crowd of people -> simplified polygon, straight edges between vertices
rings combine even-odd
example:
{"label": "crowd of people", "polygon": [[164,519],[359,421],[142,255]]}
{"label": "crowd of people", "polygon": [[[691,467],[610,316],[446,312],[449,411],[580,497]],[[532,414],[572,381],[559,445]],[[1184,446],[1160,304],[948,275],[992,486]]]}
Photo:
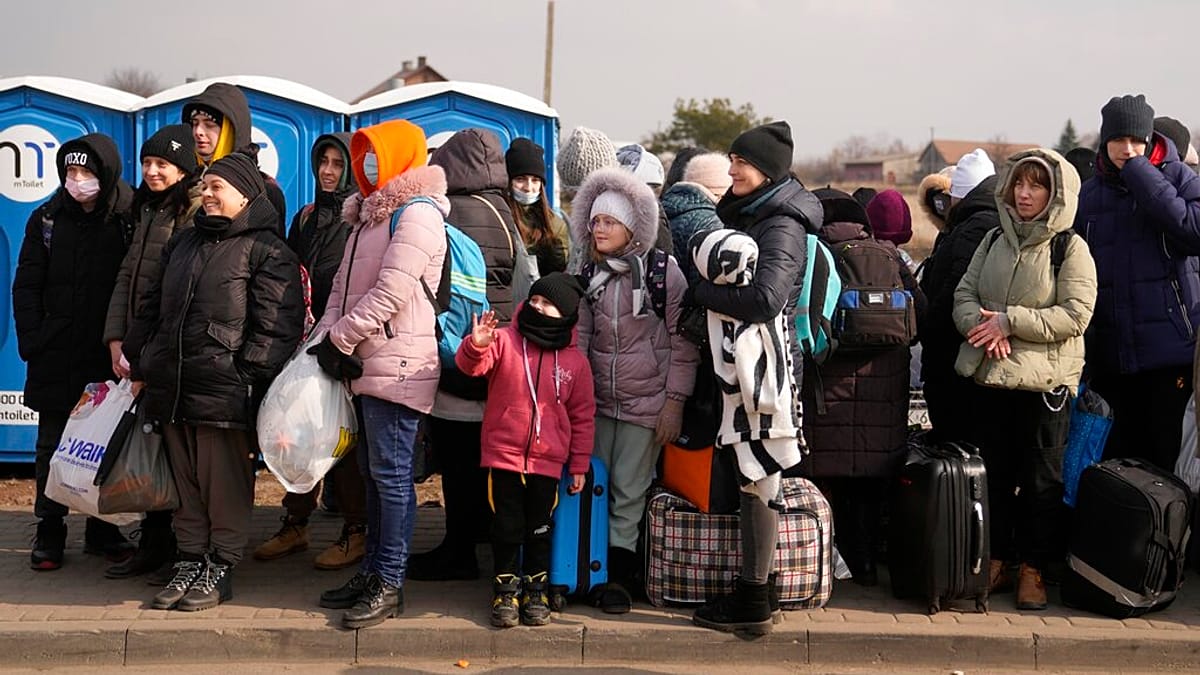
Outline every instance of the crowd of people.
{"label": "crowd of people", "polygon": [[[285,496],[282,527],[252,551],[263,562],[308,549],[308,520],[322,500],[343,514],[342,534],[314,559],[318,569],[357,569],[343,585],[320,594],[320,606],[345,610],[344,626],[366,627],[403,613],[405,580],[479,579],[476,543],[493,546],[491,622],[498,627],[549,623],[550,536],[560,485],[577,494],[594,457],[609,469],[609,578],[595,600],[606,613],[628,613],[639,593],[639,531],[661,448],[679,437],[699,381],[724,367],[754,368],[757,363],[718,363],[681,326],[696,311],[733,327],[778,323],[782,388],[793,414],[719,451],[737,454],[742,563],[732,590],[695,611],[695,624],[724,631],[771,628],[769,581],[775,556],[781,479],[798,473],[815,480],[833,504],[838,546],[858,583],[874,585],[882,500],[907,446],[911,346],[918,344],[932,440],[968,441],[981,448],[989,474],[992,593],[1014,588],[1019,609],[1045,608],[1045,582],[1065,556],[1062,463],[1072,400],[1082,379],[1111,403],[1116,423],[1104,455],[1144,457],[1171,471],[1180,448],[1180,421],[1193,386],[1195,327],[1200,319],[1200,178],[1185,162],[1193,151],[1185,127],[1155,113],[1142,96],[1117,96],[1102,107],[1099,146],[1062,155],[1043,147],[995,158],[978,149],[920,183],[918,200],[940,230],[933,251],[919,266],[901,247],[913,236],[909,204],[896,190],[808,190],[792,172],[792,128],[782,121],[743,131],[727,148],[685,148],[668,165],[638,144],[617,149],[602,132],[578,127],[557,152],[562,212],[551,206],[545,149],[522,137],[507,146],[486,129],[462,129],[431,153],[420,127],[399,119],[316,140],[310,158],[317,199],[295,211],[288,229],[282,191],[258,166],[245,96],[231,85],[215,84],[183,107],[181,124],[160,128],[141,148],[142,183],[135,191],[120,179],[121,160],[112,139],[95,133],[64,143],[56,156],[62,188],[30,215],[12,287],[20,356],[29,364],[24,401],[39,414],[33,569],[47,571],[63,565],[67,509],[44,496],[49,464],[79,393],[91,382],[127,377],[162,434],[181,501],[177,511],[146,513],[136,547],[114,525],[88,518],[84,551],[109,557],[111,579],[151,573],[162,587],[151,602],[156,609],[202,610],[233,598],[232,577],[250,542],[258,403],[311,328],[309,348],[325,373],[351,388],[360,440],[312,492]],[[877,273],[911,297],[917,322],[913,340],[871,349],[835,349],[819,361],[800,347],[794,320],[812,250],[810,234],[831,247],[873,252]],[[488,310],[475,316],[450,365],[439,357],[436,294],[448,251],[446,221],[471,237],[485,258]],[[432,551],[409,554],[415,518],[414,463],[425,442],[432,443],[446,508],[446,538]],[[707,254],[715,230],[734,232],[754,251],[732,283],[728,259]],[[521,289],[525,265],[541,278]]]}

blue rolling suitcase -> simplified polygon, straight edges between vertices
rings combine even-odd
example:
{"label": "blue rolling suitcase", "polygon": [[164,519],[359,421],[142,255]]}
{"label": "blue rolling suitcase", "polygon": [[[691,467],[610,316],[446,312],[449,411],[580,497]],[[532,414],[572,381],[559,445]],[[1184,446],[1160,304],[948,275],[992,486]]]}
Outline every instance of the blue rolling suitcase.
{"label": "blue rolling suitcase", "polygon": [[602,461],[593,456],[583,491],[574,495],[567,494],[567,488],[570,484],[569,475],[565,473],[559,488],[557,505],[554,512],[549,577],[551,607],[557,611],[563,607],[567,596],[586,597],[591,590],[606,583],[608,575],[608,473]]}

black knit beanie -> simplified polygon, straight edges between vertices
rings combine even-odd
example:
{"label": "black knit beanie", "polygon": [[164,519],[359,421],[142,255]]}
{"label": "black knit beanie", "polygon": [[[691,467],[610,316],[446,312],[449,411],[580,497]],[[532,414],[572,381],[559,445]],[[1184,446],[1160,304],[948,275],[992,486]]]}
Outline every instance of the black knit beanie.
{"label": "black knit beanie", "polygon": [[1095,165],[1097,154],[1095,150],[1085,147],[1077,147],[1070,150],[1066,153],[1065,158],[1076,170],[1079,175],[1081,182],[1087,181],[1095,175]]}
{"label": "black knit beanie", "polygon": [[192,173],[198,165],[195,153],[194,140],[190,128],[184,125],[169,125],[161,128],[142,144],[139,160],[143,161],[148,157],[156,157],[164,159],[173,164],[187,174]]}
{"label": "black knit beanie", "polygon": [[536,176],[545,183],[546,171],[543,147],[526,138],[515,138],[505,155],[507,174],[510,180],[523,175],[529,175]]}
{"label": "black knit beanie", "polygon": [[57,159],[60,165],[60,175],[65,176],[67,167],[74,165],[84,167],[96,177],[103,179],[102,170],[99,157],[92,147],[80,139],[74,139],[64,143],[57,155]]}
{"label": "black knit beanie", "polygon": [[254,160],[239,152],[234,152],[216,161],[208,168],[206,175],[212,175],[220,177],[225,180],[249,200],[252,200],[265,191],[265,183]]}
{"label": "black knit beanie", "polygon": [[184,105],[182,112],[182,119],[186,124],[190,124],[194,118],[198,115],[212,119],[217,126],[223,125],[224,115],[217,109],[205,104],[193,102],[189,102]]}
{"label": "black knit beanie", "polygon": [[1146,102],[1144,94],[1135,96],[1127,95],[1112,98],[1102,109],[1101,144],[1116,138],[1133,137],[1148,142],[1154,130],[1154,109]]}
{"label": "black knit beanie", "polygon": [[530,296],[541,295],[551,302],[560,312],[564,318],[574,317],[577,313],[579,303],[585,291],[576,277],[572,275],[560,272],[554,272],[542,277],[532,284],[529,292]]}
{"label": "black knit beanie", "polygon": [[732,143],[729,150],[730,154],[736,154],[755,167],[774,182],[780,182],[790,175],[794,146],[789,124],[785,121],[776,121],[756,127],[742,133]]}
{"label": "black knit beanie", "polygon": [[1184,124],[1173,118],[1167,117],[1159,117],[1154,119],[1153,126],[1153,130],[1171,139],[1175,146],[1181,160],[1187,155],[1187,149],[1190,144],[1191,136],[1190,132]]}

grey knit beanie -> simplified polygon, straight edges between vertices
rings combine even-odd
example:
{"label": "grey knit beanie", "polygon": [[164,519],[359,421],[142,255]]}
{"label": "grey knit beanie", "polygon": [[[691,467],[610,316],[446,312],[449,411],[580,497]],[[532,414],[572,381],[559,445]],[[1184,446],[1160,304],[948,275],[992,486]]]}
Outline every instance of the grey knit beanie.
{"label": "grey knit beanie", "polygon": [[616,150],[609,138],[602,132],[584,127],[577,127],[560,149],[557,158],[557,166],[563,188],[571,190],[577,189],[588,175],[601,168],[618,166]]}

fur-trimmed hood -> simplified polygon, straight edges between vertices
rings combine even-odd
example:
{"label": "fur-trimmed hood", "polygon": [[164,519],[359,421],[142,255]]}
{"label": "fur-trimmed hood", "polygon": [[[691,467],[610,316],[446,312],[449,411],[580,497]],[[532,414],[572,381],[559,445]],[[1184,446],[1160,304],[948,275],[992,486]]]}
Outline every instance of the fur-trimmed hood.
{"label": "fur-trimmed hood", "polygon": [[411,169],[397,176],[365,198],[359,193],[347,198],[343,206],[342,215],[345,222],[353,227],[362,224],[369,227],[389,222],[394,211],[413,198],[420,196],[431,198],[438,206],[444,216],[449,216],[450,204],[446,197],[447,185],[445,173],[441,167],[428,165]]}
{"label": "fur-trimmed hood", "polygon": [[931,191],[938,190],[948,194],[951,184],[951,177],[939,172],[925,176],[921,181],[918,188],[917,194],[920,207],[930,221],[940,230],[946,221],[934,211],[929,201],[928,196]]}
{"label": "fur-trimmed hood", "polygon": [[630,172],[620,168],[609,167],[597,170],[586,178],[572,201],[572,212],[570,218],[570,225],[573,238],[586,251],[591,249],[591,233],[588,227],[592,205],[601,194],[608,191],[617,192],[628,199],[633,208],[635,222],[626,224],[633,233],[630,249],[644,252],[653,247],[657,239],[659,224],[658,202],[650,188]]}

